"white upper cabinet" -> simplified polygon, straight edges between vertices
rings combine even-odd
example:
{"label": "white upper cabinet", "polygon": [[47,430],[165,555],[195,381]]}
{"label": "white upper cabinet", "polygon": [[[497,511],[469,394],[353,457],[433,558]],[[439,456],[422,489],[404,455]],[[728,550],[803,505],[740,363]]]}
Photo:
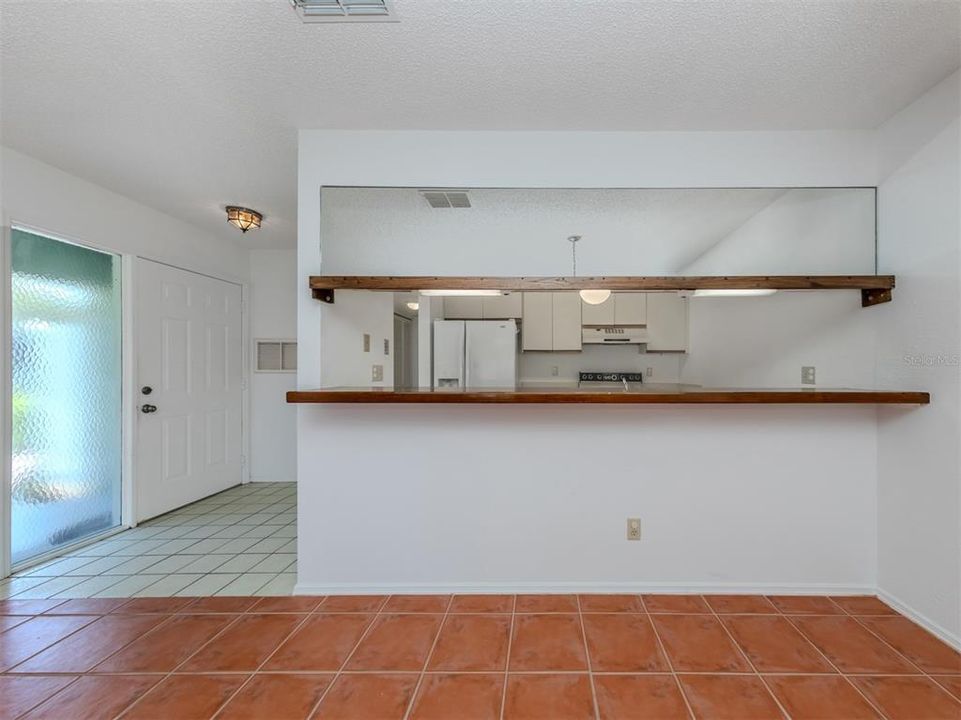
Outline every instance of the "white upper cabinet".
{"label": "white upper cabinet", "polygon": [[523,292],[522,350],[527,351],[537,350],[542,351],[548,351],[553,350],[553,312],[552,293],[544,292]]}
{"label": "white upper cabinet", "polygon": [[615,321],[615,294],[612,294],[605,302],[598,304],[591,304],[581,301],[582,321],[582,325],[612,325]]}
{"label": "white upper cabinet", "polygon": [[551,293],[553,315],[552,319],[553,333],[553,350],[582,350],[582,302],[579,295],[576,291]]}
{"label": "white upper cabinet", "polygon": [[686,352],[688,348],[688,300],[673,292],[647,293],[647,327],[649,339],[647,346],[648,351],[667,351]]}
{"label": "white upper cabinet", "polygon": [[523,311],[522,303],[523,293],[519,292],[511,292],[506,294],[498,296],[486,296],[481,298],[483,319],[517,319],[522,317]]}
{"label": "white upper cabinet", "polygon": [[482,301],[486,298],[478,297],[449,296],[444,298],[444,317],[447,319],[483,319],[483,305]]}
{"label": "white upper cabinet", "polygon": [[648,294],[639,292],[614,292],[607,302],[612,302],[614,314],[613,325],[643,325],[647,323],[647,308]]}

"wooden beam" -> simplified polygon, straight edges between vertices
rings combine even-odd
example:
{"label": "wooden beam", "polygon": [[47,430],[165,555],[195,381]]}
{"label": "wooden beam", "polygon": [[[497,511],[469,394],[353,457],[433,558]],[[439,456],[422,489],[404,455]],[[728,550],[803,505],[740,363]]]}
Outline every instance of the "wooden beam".
{"label": "wooden beam", "polygon": [[595,289],[608,289],[614,291],[670,291],[708,289],[859,290],[879,293],[891,290],[895,284],[894,275],[845,275],[801,276],[779,275],[775,276],[668,276],[518,277],[467,276],[310,276],[310,286],[315,292],[342,289],[389,291],[404,291],[462,289],[517,291],[553,291]]}

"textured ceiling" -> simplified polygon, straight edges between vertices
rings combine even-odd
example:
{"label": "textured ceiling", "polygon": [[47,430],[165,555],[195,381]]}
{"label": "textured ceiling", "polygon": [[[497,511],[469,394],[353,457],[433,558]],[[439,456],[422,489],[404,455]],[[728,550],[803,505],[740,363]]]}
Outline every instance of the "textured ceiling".
{"label": "textured ceiling", "polygon": [[[958,67],[961,5],[957,0],[713,0],[705,2],[666,0],[394,0],[400,23],[303,25],[285,0],[0,0],[3,143],[206,229],[253,246],[293,246],[296,221],[296,128],[685,130],[873,128]],[[243,236],[225,224],[221,208],[225,203],[247,204],[265,213],[263,229]]]}

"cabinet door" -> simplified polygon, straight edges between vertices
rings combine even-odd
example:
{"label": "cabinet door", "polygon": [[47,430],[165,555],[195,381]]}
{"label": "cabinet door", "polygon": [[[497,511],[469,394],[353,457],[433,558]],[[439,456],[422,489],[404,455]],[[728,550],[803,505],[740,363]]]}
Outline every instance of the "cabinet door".
{"label": "cabinet door", "polygon": [[522,299],[523,293],[519,292],[513,292],[498,296],[482,297],[482,310],[484,319],[516,319],[522,317]]}
{"label": "cabinet door", "polygon": [[552,301],[552,293],[544,292],[524,292],[522,303],[523,310],[522,323],[522,350],[553,350],[553,333],[552,320],[553,316]]}
{"label": "cabinet door", "polygon": [[615,294],[612,294],[605,302],[598,304],[591,304],[581,301],[582,325],[611,325],[615,323]]}
{"label": "cabinet door", "polygon": [[444,298],[444,315],[446,319],[483,319],[483,310],[482,297],[466,297],[450,296]]}
{"label": "cabinet door", "polygon": [[582,350],[582,321],[581,306],[582,302],[577,292],[557,292],[551,294],[552,307],[553,345],[553,350]]}
{"label": "cabinet door", "polygon": [[644,325],[647,321],[647,294],[639,292],[612,293],[614,315],[613,324],[618,325]]}
{"label": "cabinet door", "polygon": [[664,292],[666,293],[649,293],[647,297],[647,325],[649,340],[647,347],[648,351],[677,351],[686,352],[688,348],[688,302],[686,298],[679,297],[676,293]]}

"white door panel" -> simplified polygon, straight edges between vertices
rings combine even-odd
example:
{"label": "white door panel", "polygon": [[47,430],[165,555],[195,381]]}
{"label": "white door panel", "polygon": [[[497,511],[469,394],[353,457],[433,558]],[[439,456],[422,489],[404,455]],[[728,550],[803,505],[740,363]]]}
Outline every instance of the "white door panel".
{"label": "white door panel", "polygon": [[[137,409],[138,434],[135,461],[136,514],[138,522],[241,483],[242,405],[242,315],[240,286],[139,258],[136,267],[137,293]],[[157,407],[154,412],[143,412],[144,405]]]}

